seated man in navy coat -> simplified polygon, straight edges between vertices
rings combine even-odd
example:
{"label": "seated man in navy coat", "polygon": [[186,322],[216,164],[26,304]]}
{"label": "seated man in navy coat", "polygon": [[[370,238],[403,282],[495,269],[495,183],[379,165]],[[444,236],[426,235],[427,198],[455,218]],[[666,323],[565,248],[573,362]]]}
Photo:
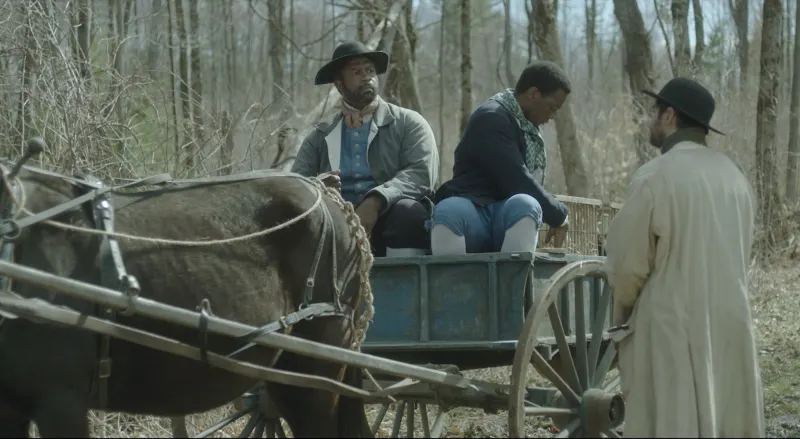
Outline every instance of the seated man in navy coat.
{"label": "seated man in navy coat", "polygon": [[464,133],[454,153],[453,178],[442,185],[434,196],[435,207],[431,225],[431,245],[433,255],[484,252],[535,252],[539,230],[544,222],[551,228],[545,241],[553,238],[555,247],[561,247],[568,227],[568,208],[543,188],[546,162],[544,143],[539,127],[549,121],[566,100],[570,91],[570,83],[563,71],[554,62],[536,61],[522,72],[514,89],[507,89],[480,105],[470,116]]}

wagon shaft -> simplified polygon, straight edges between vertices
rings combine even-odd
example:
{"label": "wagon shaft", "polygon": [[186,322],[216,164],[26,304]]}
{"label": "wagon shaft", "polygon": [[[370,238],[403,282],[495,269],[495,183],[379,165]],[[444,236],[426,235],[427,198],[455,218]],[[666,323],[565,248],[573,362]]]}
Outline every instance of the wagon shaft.
{"label": "wagon shaft", "polygon": [[[336,362],[363,369],[374,370],[395,376],[406,376],[421,381],[442,384],[459,388],[467,388],[470,384],[470,380],[463,377],[419,366],[399,362],[278,333],[260,334],[252,342],[261,346],[280,349],[318,359]],[[105,306],[122,309],[130,305],[128,297],[123,293],[72,279],[64,278],[39,270],[0,260],[0,274]],[[135,310],[137,314],[195,329],[200,328],[201,314],[140,297],[135,301]],[[208,332],[234,337],[240,337],[255,333],[258,328],[209,315],[206,319]]]}

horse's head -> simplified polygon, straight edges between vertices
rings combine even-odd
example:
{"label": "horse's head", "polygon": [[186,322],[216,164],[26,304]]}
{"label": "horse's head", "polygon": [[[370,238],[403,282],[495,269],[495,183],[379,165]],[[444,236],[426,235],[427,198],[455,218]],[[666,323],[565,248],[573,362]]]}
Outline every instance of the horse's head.
{"label": "horse's head", "polygon": [[76,223],[87,218],[82,214],[80,205],[68,205],[75,197],[75,184],[66,177],[24,166],[29,159],[45,151],[46,146],[42,138],[32,138],[27,143],[27,149],[22,157],[12,165],[8,163],[0,164],[0,255],[0,259],[17,262],[63,275],[69,273],[74,267],[78,259],[71,238],[63,230],[53,226],[52,222],[67,223]]}

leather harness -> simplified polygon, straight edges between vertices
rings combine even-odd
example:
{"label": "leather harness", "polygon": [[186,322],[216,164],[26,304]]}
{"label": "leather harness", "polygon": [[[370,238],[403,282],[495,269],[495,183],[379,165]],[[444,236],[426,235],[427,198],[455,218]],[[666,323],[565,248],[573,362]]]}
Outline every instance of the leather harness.
{"label": "leather harness", "polygon": [[[89,174],[82,174],[78,177],[70,177],[30,166],[21,166],[32,172],[63,179],[73,184],[75,197],[64,203],[17,220],[11,220],[18,208],[12,200],[19,199],[20,189],[17,179],[8,182],[14,197],[4,190],[0,194],[0,259],[13,262],[14,256],[14,240],[22,229],[52,218],[67,211],[79,208],[90,218],[94,228],[110,233],[114,232],[114,209],[108,194],[119,189],[164,185],[177,189],[244,181],[278,175],[292,175],[285,172],[274,170],[263,170],[234,175],[200,178],[188,180],[173,180],[169,174],[161,174],[141,179],[116,187],[107,186],[99,179]],[[356,258],[350,258],[341,279],[337,279],[335,230],[329,208],[323,203],[322,239],[318,243],[303,293],[303,302],[296,311],[237,339],[243,346],[227,355],[232,357],[254,346],[253,340],[264,334],[283,330],[302,321],[318,317],[335,316],[349,318],[353,308],[340,303],[339,296],[355,274]],[[103,233],[99,247],[100,281],[102,286],[124,292],[129,299],[129,306],[119,313],[128,316],[135,314],[135,302],[141,290],[137,278],[127,273],[117,238]],[[108,381],[111,375],[111,336],[99,335],[98,357],[91,395],[100,410],[106,409],[108,402]],[[332,239],[334,303],[312,303],[315,276],[329,233]],[[207,317],[210,313],[210,305],[205,298],[201,304],[200,343],[202,358],[206,359]],[[112,322],[116,321],[117,311],[97,305],[95,309],[96,314]],[[0,276],[0,293],[11,294],[9,277]],[[4,318],[17,318],[0,309],[0,330]]]}

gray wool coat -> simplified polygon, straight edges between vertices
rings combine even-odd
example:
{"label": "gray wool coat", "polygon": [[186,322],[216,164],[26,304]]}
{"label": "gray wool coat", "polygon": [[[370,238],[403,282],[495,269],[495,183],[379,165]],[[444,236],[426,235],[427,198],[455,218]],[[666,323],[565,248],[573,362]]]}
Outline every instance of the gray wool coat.
{"label": "gray wool coat", "polygon": [[[368,194],[376,192],[383,196],[387,202],[383,213],[402,198],[419,199],[432,196],[434,186],[438,178],[439,159],[435,136],[427,121],[416,111],[400,107],[382,100],[373,116],[367,147],[367,159],[372,175],[378,184]],[[310,134],[304,139],[291,170],[296,173],[310,177],[338,169],[340,163],[342,119],[342,112],[338,112],[330,121],[317,124]]]}

